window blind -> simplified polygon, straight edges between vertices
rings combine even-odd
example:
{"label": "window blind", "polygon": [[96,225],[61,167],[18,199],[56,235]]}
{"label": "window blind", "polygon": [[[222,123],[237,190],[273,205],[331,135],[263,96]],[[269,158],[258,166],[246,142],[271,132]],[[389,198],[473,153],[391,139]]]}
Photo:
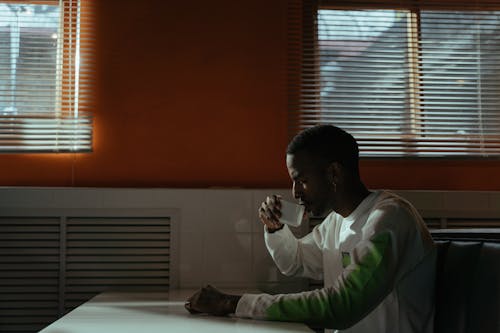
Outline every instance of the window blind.
{"label": "window blind", "polygon": [[65,0],[25,1],[0,0],[0,152],[61,152],[90,151],[92,147],[92,120],[91,113],[92,101],[91,86],[94,70],[92,28],[93,24],[91,3],[84,0]]}
{"label": "window blind", "polygon": [[358,141],[362,157],[479,157],[500,156],[500,83],[497,79],[500,68],[500,5],[493,2],[453,3],[449,1],[337,1],[333,2],[304,0],[294,2],[289,9],[289,104],[292,135],[304,128],[321,123],[332,123],[350,132]]}

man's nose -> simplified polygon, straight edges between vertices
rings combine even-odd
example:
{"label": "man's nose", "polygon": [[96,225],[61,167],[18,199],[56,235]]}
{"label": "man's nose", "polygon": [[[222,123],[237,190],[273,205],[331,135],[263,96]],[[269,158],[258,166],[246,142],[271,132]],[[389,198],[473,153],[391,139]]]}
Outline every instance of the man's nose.
{"label": "man's nose", "polygon": [[301,198],[302,194],[302,190],[300,186],[296,183],[294,181],[292,188],[292,193],[294,198],[297,199]]}

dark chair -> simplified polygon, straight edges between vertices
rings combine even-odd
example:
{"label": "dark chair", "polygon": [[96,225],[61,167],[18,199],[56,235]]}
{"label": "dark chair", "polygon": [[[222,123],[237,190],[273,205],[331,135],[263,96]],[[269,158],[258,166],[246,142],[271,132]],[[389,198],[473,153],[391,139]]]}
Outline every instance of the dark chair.
{"label": "dark chair", "polygon": [[450,235],[438,234],[435,238],[438,248],[436,298],[435,333],[500,333],[500,240],[493,237],[486,238],[470,232]]}

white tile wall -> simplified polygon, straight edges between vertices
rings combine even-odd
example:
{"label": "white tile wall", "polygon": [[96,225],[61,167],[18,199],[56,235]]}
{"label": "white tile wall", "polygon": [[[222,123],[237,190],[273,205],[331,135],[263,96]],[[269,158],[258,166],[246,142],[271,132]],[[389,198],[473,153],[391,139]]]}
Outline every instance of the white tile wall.
{"label": "white tile wall", "polygon": [[202,224],[202,229],[206,232],[230,232],[235,233],[248,232],[252,232],[252,217],[254,214],[252,207],[252,192],[243,190],[204,190],[203,205],[204,215],[208,220]]}
{"label": "white tile wall", "polygon": [[251,233],[228,233],[224,232],[216,233],[211,233],[204,234],[203,273],[204,283],[212,283],[219,286],[223,285],[227,287],[249,286],[252,281],[251,261],[252,262]]}
{"label": "white tile wall", "polygon": [[203,233],[189,232],[181,232],[181,240],[179,246],[180,255],[179,262],[179,279],[183,287],[188,288],[199,288],[205,283],[205,279],[201,273],[200,275],[200,268],[203,267],[204,259],[202,255],[204,252]]}
{"label": "white tile wall", "polygon": [[[264,246],[262,225],[258,218],[257,211],[266,196],[272,194],[278,194],[293,201],[290,189],[124,189],[102,188],[38,188],[0,187],[0,209],[25,207],[30,208],[81,208],[85,209],[102,208],[171,208],[180,212],[176,223],[179,223],[178,255],[179,261],[178,274],[181,288],[191,288],[210,283],[222,288],[241,287],[259,287],[265,290],[276,291],[295,288],[301,284],[302,280],[284,277],[275,267]],[[481,211],[500,217],[500,192],[456,192],[434,191],[397,191],[409,200],[421,211],[436,214],[441,211],[474,214]]]}
{"label": "white tile wall", "polygon": [[271,257],[267,251],[265,246],[264,237],[262,233],[255,233],[253,236],[253,247],[252,270],[252,276],[253,280],[260,283],[269,282],[275,282],[283,280],[283,276],[279,271],[273,261]]}
{"label": "white tile wall", "polygon": [[489,205],[489,197],[488,193],[484,193],[478,192],[474,193],[458,192],[456,193],[449,193],[445,196],[444,201],[444,208],[449,210],[472,211],[483,211],[488,209]]}
{"label": "white tile wall", "polygon": [[4,188],[0,187],[0,207],[14,208],[19,207],[52,207],[55,203],[54,196],[55,192],[42,189],[32,188]]}
{"label": "white tile wall", "polygon": [[444,206],[445,193],[437,191],[398,191],[396,193],[402,196],[412,203],[416,207],[417,207],[421,210],[441,210]]}
{"label": "white tile wall", "polygon": [[489,195],[489,210],[494,210],[492,211],[499,209],[500,205],[500,192],[490,192]]}

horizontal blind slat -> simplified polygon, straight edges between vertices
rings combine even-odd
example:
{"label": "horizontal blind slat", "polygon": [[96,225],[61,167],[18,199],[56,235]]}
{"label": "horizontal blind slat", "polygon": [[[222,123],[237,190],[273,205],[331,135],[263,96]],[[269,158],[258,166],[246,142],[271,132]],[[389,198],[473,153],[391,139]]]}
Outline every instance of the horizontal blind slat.
{"label": "horizontal blind slat", "polygon": [[[289,78],[289,93],[299,95],[299,100],[291,98],[289,104],[292,136],[297,130],[323,122],[335,124],[349,131],[361,142],[361,156],[413,156],[500,155],[500,100],[497,93],[500,89],[500,84],[497,79],[500,68],[500,26],[500,11],[475,11],[450,9],[446,11],[429,10],[430,2],[422,6],[418,18],[407,9],[376,9],[377,3],[382,8],[389,8],[382,3],[353,2],[350,9],[334,9],[338,2],[325,5],[315,15],[315,6],[303,7],[301,13],[293,12],[294,24],[290,29],[293,42],[290,46]],[[381,146],[362,135],[369,133],[391,133],[395,135]],[[412,133],[411,145],[407,142],[409,133]],[[446,135],[450,140],[439,140]]]}

